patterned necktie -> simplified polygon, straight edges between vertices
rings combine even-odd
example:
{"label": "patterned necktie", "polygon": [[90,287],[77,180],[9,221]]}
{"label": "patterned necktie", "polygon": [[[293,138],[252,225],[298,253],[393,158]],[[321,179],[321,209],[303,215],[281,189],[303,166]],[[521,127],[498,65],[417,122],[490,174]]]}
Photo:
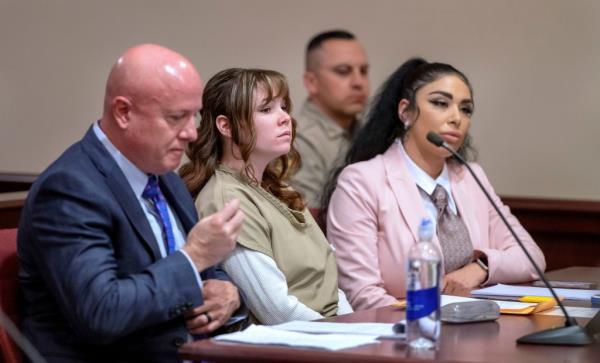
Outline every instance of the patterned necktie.
{"label": "patterned necktie", "polygon": [[167,204],[163,194],[160,190],[158,183],[158,177],[155,175],[151,175],[148,180],[148,182],[142,194],[143,198],[149,201],[152,207],[151,213],[156,217],[161,227],[163,241],[166,246],[167,254],[172,253],[175,249],[175,239],[171,223],[168,212]]}
{"label": "patterned necktie", "polygon": [[451,272],[465,265],[472,259],[473,251],[473,247],[466,226],[460,216],[452,213],[448,207],[448,196],[446,191],[441,185],[437,185],[431,196],[433,202],[437,209],[438,214],[437,221],[437,234],[443,252],[445,273]]}

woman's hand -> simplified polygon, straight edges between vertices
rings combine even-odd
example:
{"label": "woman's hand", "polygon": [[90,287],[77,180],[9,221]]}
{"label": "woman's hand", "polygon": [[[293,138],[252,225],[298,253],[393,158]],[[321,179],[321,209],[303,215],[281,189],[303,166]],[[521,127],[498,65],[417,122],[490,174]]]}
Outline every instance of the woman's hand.
{"label": "woman's hand", "polygon": [[475,288],[480,286],[487,278],[487,272],[477,263],[473,262],[466,265],[459,269],[448,274],[443,277],[441,288],[443,294],[463,296],[469,296],[471,291]]}

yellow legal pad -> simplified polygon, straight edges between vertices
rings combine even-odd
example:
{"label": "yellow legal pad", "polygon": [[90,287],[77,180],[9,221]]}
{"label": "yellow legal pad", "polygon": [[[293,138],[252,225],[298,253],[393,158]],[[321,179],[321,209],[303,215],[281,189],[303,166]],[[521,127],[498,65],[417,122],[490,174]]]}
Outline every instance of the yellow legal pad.
{"label": "yellow legal pad", "polygon": [[523,308],[519,309],[501,309],[500,312],[504,314],[509,314],[524,315],[533,314],[548,310],[556,306],[557,304],[555,299],[551,297],[533,296],[524,296],[518,299],[518,301],[526,303],[536,303],[536,305]]}

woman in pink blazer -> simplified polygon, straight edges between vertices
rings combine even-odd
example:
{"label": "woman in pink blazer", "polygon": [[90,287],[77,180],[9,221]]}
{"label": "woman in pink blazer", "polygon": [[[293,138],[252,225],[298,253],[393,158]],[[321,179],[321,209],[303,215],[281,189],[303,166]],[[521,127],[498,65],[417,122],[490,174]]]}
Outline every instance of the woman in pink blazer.
{"label": "woman in pink blazer", "polygon": [[[448,264],[441,287],[445,294],[464,294],[481,285],[491,283],[516,283],[537,279],[536,272],[471,175],[445,150],[430,143],[426,138],[428,131],[435,131],[464,158],[473,159],[468,132],[474,107],[472,87],[465,75],[450,65],[438,63],[428,63],[422,59],[411,59],[402,65],[382,87],[366,124],[349,150],[344,163],[327,187],[323,204],[327,214],[327,238],[335,246],[340,276],[340,286],[346,293],[354,309],[358,310],[389,305],[406,295],[405,281],[406,257],[411,246],[418,242],[418,226],[422,218],[429,217],[436,223],[442,214],[448,213],[462,221],[463,239],[444,243],[445,250],[436,235],[434,241],[442,252],[442,265],[457,258],[455,252],[446,252],[449,244],[460,244],[458,264]],[[473,162],[472,167],[538,264],[545,270],[544,254],[496,194],[481,167]],[[433,191],[438,186],[443,187],[448,200],[447,209],[437,209],[432,199]]]}

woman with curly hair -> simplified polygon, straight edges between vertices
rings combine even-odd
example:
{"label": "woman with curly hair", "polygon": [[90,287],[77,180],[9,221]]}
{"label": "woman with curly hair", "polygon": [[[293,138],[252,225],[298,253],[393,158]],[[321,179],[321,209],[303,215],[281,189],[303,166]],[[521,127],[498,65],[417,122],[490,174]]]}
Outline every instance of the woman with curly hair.
{"label": "woman with curly hair", "polygon": [[293,145],[296,123],[290,116],[290,101],[288,85],[283,75],[275,71],[235,68],[221,71],[208,81],[203,93],[203,106],[197,140],[191,144],[187,154],[190,161],[181,168],[180,173],[194,197],[199,212],[205,216],[219,210],[230,200],[238,199],[246,218],[234,252],[223,262],[222,267],[242,291],[250,313],[251,321],[270,325],[293,320],[312,320],[353,311],[338,286],[337,271],[334,252],[306,207],[301,195],[289,186],[288,178],[301,161]]}

